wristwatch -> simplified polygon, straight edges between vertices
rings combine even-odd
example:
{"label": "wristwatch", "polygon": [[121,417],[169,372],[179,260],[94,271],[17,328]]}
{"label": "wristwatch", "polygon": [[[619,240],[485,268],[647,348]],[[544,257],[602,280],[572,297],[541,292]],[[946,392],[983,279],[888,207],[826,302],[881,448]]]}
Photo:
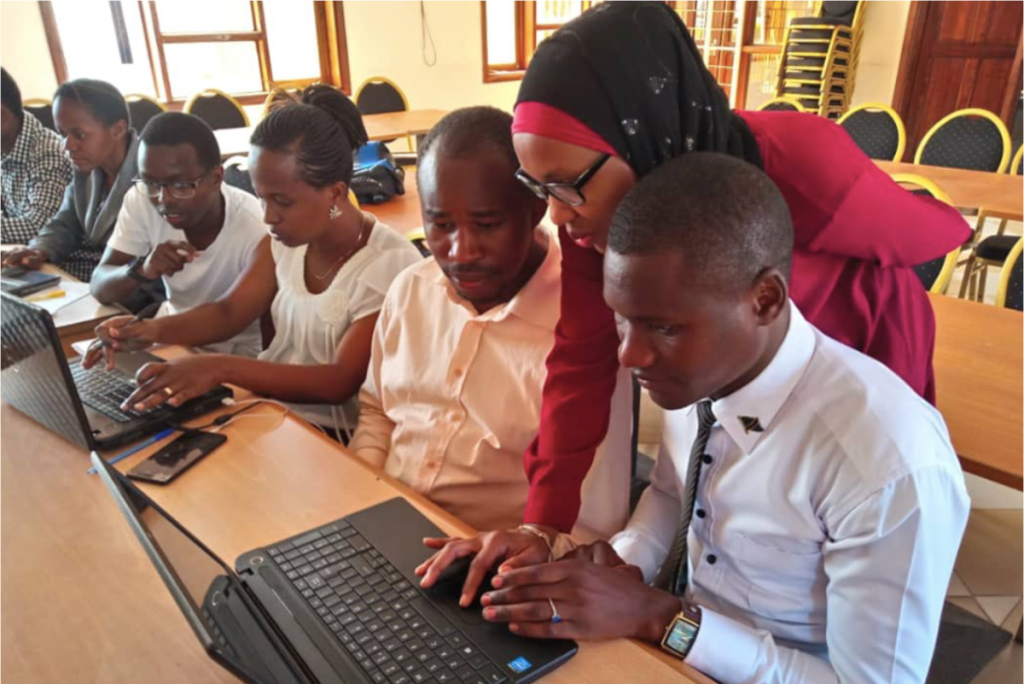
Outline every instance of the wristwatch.
{"label": "wristwatch", "polygon": [[140,271],[146,260],[149,255],[135,256],[127,265],[127,276],[140,283],[149,283],[153,281],[143,276]]}
{"label": "wristwatch", "polygon": [[667,627],[661,645],[663,650],[680,659],[685,659],[692,647],[700,628],[701,622],[701,611],[699,606],[689,604],[684,602],[681,610]]}

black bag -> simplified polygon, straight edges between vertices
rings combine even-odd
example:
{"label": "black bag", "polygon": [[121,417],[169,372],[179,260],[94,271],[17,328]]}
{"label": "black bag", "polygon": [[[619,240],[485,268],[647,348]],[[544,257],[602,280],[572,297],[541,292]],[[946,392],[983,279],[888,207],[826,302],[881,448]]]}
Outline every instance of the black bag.
{"label": "black bag", "polygon": [[404,186],[404,169],[395,163],[393,155],[382,142],[369,142],[358,150],[354,164],[354,173],[350,187],[361,204],[380,204],[405,193]]}

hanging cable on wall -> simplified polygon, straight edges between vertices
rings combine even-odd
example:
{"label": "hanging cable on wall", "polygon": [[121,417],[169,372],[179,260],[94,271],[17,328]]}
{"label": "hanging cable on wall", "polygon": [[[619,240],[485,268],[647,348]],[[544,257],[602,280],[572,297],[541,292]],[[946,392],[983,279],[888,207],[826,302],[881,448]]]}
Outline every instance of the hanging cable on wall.
{"label": "hanging cable on wall", "polygon": [[[425,0],[420,0],[422,36],[422,54],[424,62],[428,67],[432,67],[436,64],[437,58],[437,53],[433,38],[431,34],[425,8]],[[428,42],[429,44],[429,53],[428,50]]]}

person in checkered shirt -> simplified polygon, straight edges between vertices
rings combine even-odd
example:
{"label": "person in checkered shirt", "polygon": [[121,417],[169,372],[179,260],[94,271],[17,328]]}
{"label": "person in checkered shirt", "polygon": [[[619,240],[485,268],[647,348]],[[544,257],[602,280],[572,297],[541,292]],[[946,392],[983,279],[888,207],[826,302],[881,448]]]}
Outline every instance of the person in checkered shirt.
{"label": "person in checkered shirt", "polygon": [[3,68],[0,83],[0,138],[2,157],[2,221],[2,243],[7,244],[26,244],[36,236],[46,221],[56,213],[72,176],[70,165],[62,150],[61,140],[57,134],[44,127],[31,113],[24,111],[19,87],[9,73]]}

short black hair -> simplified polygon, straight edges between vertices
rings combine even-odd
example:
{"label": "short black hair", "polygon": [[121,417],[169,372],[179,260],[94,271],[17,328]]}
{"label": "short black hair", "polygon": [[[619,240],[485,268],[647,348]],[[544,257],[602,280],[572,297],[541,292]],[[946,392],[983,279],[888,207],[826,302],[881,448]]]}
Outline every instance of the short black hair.
{"label": "short black hair", "polygon": [[483,149],[489,147],[504,156],[513,170],[518,168],[519,163],[514,149],[511,129],[513,116],[497,108],[486,106],[473,106],[452,111],[435,124],[418,148],[419,168],[423,169],[423,162],[430,154],[440,154],[445,157],[462,158],[473,156]]}
{"label": "short black hair", "polygon": [[0,68],[0,103],[10,111],[19,121],[23,120],[23,110],[22,99],[19,87],[13,78],[5,68]]}
{"label": "short black hair", "polygon": [[94,79],[80,78],[63,83],[56,90],[53,99],[61,98],[78,102],[88,108],[93,117],[109,127],[123,119],[130,128],[131,122],[129,110],[126,102],[120,91],[110,83]]}
{"label": "short black hair", "polygon": [[288,97],[275,104],[271,111],[257,126],[249,140],[252,145],[268,150],[279,151],[294,150],[302,181],[314,187],[321,188],[340,182],[350,184],[353,173],[353,161],[355,150],[367,143],[368,137],[359,109],[344,93],[330,85],[314,84],[304,89],[296,98]]}
{"label": "short black hair", "polygon": [[173,146],[187,144],[194,148],[199,162],[207,171],[221,164],[220,148],[214,133],[208,124],[197,116],[178,112],[164,112],[151,118],[140,135],[140,141],[147,146]]}
{"label": "short black hair", "polygon": [[669,160],[639,180],[620,204],[614,216],[608,240],[608,249],[620,255],[657,253],[671,251],[684,253],[687,266],[698,281],[724,288],[749,288],[766,269],[776,267],[788,280],[792,261],[793,231],[791,215],[782,194],[766,174],[748,162],[718,153],[691,152]]}

